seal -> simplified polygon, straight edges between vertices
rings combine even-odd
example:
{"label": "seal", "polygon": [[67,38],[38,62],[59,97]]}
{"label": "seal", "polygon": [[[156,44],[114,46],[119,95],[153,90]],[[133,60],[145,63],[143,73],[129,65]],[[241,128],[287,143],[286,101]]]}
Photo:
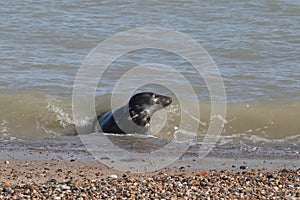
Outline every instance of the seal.
{"label": "seal", "polygon": [[155,112],[166,107],[172,103],[172,98],[170,97],[157,94],[150,92],[142,92],[144,93],[139,93],[132,96],[128,103],[123,106],[105,113],[97,117],[99,124],[103,132],[108,133],[126,134],[129,133],[145,134],[149,134],[150,128],[150,122],[151,118]]}

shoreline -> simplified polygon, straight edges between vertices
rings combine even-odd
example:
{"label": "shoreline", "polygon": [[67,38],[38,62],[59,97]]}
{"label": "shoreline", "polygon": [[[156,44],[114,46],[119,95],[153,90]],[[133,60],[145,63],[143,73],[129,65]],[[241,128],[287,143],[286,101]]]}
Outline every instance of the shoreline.
{"label": "shoreline", "polygon": [[[165,157],[160,159],[163,161],[161,167],[157,168],[158,170],[152,169],[141,171],[142,173],[146,173],[154,171],[159,171],[160,168],[175,169],[183,168],[187,170],[201,171],[206,170],[237,170],[243,166],[247,169],[252,169],[257,170],[261,169],[266,170],[294,169],[300,168],[300,162],[299,155],[293,156],[288,155],[285,157],[266,154],[258,155],[253,155],[250,153],[246,154],[242,153],[238,154],[224,153],[222,154],[221,150],[214,150],[203,158],[198,157],[196,153],[188,151],[179,158],[172,162],[172,154],[169,159]],[[128,159],[119,156],[111,157],[105,157],[105,153],[98,154],[102,156],[94,155],[95,152],[90,153],[89,151],[81,147],[77,146],[75,148],[66,150],[66,149],[61,150],[56,147],[51,148],[33,147],[24,146],[17,149],[13,146],[10,148],[6,148],[0,147],[0,163],[7,161],[11,163],[26,162],[24,161],[33,162],[56,162],[73,164],[80,163],[86,164],[93,163],[97,163],[97,165],[107,168],[114,168],[113,163],[121,163],[125,165],[127,163],[134,162],[138,164],[149,162],[157,157],[151,157],[151,153],[144,154],[149,157],[142,160],[144,161],[137,161],[137,159]],[[120,170],[116,169],[115,171],[126,172],[131,170]],[[118,150],[113,153],[119,154]],[[165,165],[169,160],[169,164]],[[131,173],[135,173],[135,171],[131,171]]]}

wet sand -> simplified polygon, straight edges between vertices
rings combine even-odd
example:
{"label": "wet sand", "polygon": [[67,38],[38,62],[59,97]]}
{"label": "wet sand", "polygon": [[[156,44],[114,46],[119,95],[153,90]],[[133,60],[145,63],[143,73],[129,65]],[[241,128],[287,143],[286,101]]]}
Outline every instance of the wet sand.
{"label": "wet sand", "polygon": [[[84,150],[72,151],[64,151],[44,149],[29,149],[17,150],[2,148],[0,154],[0,199],[99,199],[103,198],[114,199],[118,198],[143,199],[213,199],[300,199],[300,167],[299,160],[280,159],[236,158],[209,156],[203,159],[198,159],[192,156],[183,157],[171,165],[154,172],[146,173],[135,173],[118,171],[107,166],[96,160]],[[109,162],[115,162],[112,158]]]}

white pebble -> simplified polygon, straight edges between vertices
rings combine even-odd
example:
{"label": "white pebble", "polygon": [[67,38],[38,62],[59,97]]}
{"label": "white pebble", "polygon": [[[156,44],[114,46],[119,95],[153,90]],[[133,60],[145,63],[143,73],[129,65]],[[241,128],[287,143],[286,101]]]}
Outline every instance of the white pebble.
{"label": "white pebble", "polygon": [[109,178],[113,179],[117,179],[119,177],[116,175],[109,175]]}
{"label": "white pebble", "polygon": [[174,186],[178,187],[182,187],[183,186],[181,182],[178,181],[174,183]]}
{"label": "white pebble", "polygon": [[65,185],[62,185],[60,186],[62,190],[70,190],[71,188],[69,186]]}

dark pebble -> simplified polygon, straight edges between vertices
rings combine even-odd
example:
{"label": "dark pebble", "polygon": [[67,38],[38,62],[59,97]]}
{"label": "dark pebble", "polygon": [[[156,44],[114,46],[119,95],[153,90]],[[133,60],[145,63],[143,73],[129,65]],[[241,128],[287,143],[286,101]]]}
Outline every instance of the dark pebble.
{"label": "dark pebble", "polygon": [[237,191],[233,188],[229,188],[228,191],[230,193],[235,193]]}
{"label": "dark pebble", "polygon": [[208,184],[203,181],[201,181],[200,184],[202,186],[208,186],[206,185]]}
{"label": "dark pebble", "polygon": [[62,172],[62,169],[58,169],[54,172],[59,173],[57,172]]}
{"label": "dark pebble", "polygon": [[110,160],[110,158],[108,157],[102,157],[99,159],[104,160]]}
{"label": "dark pebble", "polygon": [[57,181],[58,180],[51,178],[53,179],[50,179],[46,182],[51,182],[56,183]]}
{"label": "dark pebble", "polygon": [[267,175],[267,178],[270,179],[276,179],[277,175],[276,177],[276,174],[271,174]]}
{"label": "dark pebble", "polygon": [[241,164],[240,169],[247,169],[247,166],[243,165],[242,166]]}
{"label": "dark pebble", "polygon": [[5,193],[11,194],[12,192],[12,190],[10,188],[4,187],[2,191]]}

